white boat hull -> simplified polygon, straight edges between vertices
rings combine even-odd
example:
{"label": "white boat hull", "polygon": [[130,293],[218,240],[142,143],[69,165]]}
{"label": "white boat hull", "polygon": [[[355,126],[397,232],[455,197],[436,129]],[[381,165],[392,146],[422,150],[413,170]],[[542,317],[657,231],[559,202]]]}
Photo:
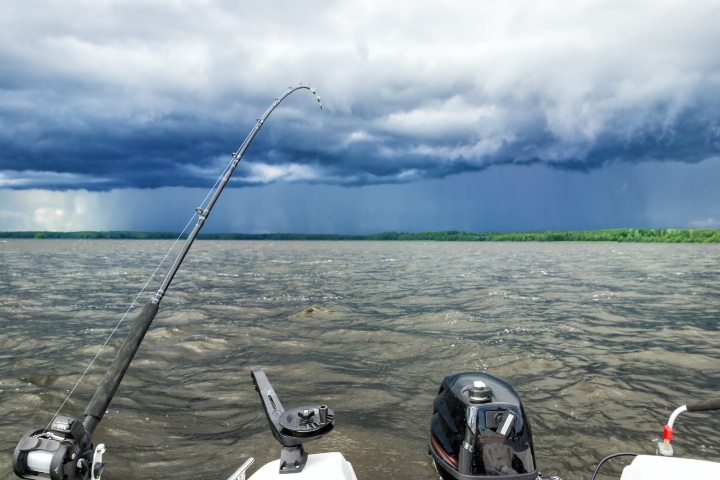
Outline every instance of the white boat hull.
{"label": "white boat hull", "polygon": [[250,480],[358,480],[351,465],[340,452],[329,452],[329,453],[313,454],[309,455],[307,462],[303,470],[299,473],[285,474],[279,474],[280,459],[267,464],[262,467],[250,477]]}
{"label": "white boat hull", "polygon": [[720,479],[720,463],[684,458],[640,455],[635,458],[631,464],[624,468],[621,478],[621,480],[675,480],[679,479],[698,480],[715,480]]}

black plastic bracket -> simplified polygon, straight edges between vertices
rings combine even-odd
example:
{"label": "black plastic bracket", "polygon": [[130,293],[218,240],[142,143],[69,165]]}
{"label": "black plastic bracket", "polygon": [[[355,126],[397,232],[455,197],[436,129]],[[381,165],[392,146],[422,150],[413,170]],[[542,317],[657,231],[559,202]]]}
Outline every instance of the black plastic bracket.
{"label": "black plastic bracket", "polygon": [[307,462],[308,455],[305,451],[302,445],[291,447],[283,447],[280,458],[280,462],[279,473],[283,474],[288,473],[297,473],[302,471]]}
{"label": "black plastic bracket", "polygon": [[334,412],[325,405],[297,407],[286,412],[263,370],[255,369],[250,372],[254,385],[260,397],[271,431],[276,439],[283,447],[280,460],[280,473],[296,473],[302,471],[307,461],[308,456],[302,444],[319,439],[333,429],[335,425]]}

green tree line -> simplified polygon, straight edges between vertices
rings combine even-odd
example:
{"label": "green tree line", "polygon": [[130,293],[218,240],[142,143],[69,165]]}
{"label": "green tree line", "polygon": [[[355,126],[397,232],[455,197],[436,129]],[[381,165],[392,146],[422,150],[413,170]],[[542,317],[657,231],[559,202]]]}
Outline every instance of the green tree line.
{"label": "green tree line", "polygon": [[[395,241],[504,241],[539,242],[571,241],[638,242],[691,243],[720,243],[720,230],[706,229],[669,229],[625,228],[619,229],[572,231],[489,232],[468,232],[456,230],[414,233],[406,232],[388,232],[366,235],[306,234],[254,234],[232,233],[213,233],[199,234],[197,239],[216,240],[351,240]],[[0,238],[71,239],[176,239],[179,234],[175,232],[89,231],[69,232],[26,231],[0,231]],[[182,238],[188,237],[183,233]]]}

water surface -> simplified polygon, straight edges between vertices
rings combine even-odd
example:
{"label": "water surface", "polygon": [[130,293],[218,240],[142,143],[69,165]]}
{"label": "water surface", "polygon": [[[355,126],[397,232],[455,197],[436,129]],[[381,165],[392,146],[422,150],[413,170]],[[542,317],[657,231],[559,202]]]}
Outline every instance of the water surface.
{"label": "water surface", "polygon": [[[544,474],[557,474],[568,480],[589,478],[598,459],[619,451],[651,453],[670,412],[678,405],[720,394],[719,331],[720,300],[719,245],[575,243],[277,242],[197,241],[165,297],[159,313],[93,439],[108,444],[106,479],[225,478],[250,455],[261,465],[277,457],[279,449],[269,431],[250,379],[251,368],[263,367],[285,407],[325,403],[337,412],[336,430],[306,448],[311,453],[340,450],[353,465],[359,479],[436,479],[426,451],[433,396],[445,375],[465,371],[484,371],[505,379],[520,393],[532,423],[537,461]],[[18,440],[28,429],[44,428],[172,243],[167,241],[77,240],[4,240],[0,248],[0,479],[12,479],[11,455]],[[676,422],[674,449],[682,456],[720,460],[720,414],[685,414]],[[157,276],[60,413],[79,418],[143,303],[148,302],[162,279]],[[622,461],[606,471],[618,473]]]}

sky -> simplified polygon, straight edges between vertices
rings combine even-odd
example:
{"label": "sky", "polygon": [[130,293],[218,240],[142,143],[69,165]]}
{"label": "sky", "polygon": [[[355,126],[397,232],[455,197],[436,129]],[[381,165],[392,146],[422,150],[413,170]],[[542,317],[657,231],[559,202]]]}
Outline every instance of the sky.
{"label": "sky", "polygon": [[310,84],[322,98],[322,111],[308,89],[290,94],[264,123],[203,228],[205,232],[363,234],[390,231],[466,230],[483,231],[571,230],[632,227],[655,228],[720,228],[720,13],[720,1],[609,0],[515,1],[500,0],[387,2],[375,1],[99,0],[33,1],[0,2],[0,231],[29,230],[71,231],[86,230],[182,231],[257,120],[290,85]]}

